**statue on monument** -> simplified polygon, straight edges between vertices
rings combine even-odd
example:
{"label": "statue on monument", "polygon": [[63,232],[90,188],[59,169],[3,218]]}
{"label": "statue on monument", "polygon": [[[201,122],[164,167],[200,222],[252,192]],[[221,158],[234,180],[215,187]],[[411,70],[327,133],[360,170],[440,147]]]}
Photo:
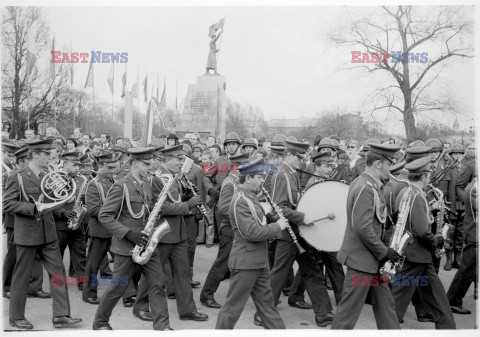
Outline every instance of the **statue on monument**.
{"label": "statue on monument", "polygon": [[216,43],[219,38],[223,32],[225,17],[218,22],[209,27],[209,36],[211,40],[209,44],[210,48],[207,61],[206,71],[205,75],[210,75],[210,70],[214,70],[214,75],[220,75],[217,71],[217,53],[221,50],[217,48]]}

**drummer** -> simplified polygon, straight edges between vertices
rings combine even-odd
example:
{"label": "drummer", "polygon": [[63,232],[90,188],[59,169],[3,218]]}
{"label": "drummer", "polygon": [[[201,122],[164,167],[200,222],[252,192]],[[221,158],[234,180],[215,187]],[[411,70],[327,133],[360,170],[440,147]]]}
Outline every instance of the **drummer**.
{"label": "drummer", "polygon": [[312,185],[316,183],[324,181],[326,179],[328,179],[333,169],[334,163],[331,151],[324,151],[326,152],[321,152],[317,154],[312,157],[312,161],[314,164],[315,171],[308,181],[305,187],[306,190]]}
{"label": "drummer", "polygon": [[[325,267],[334,291],[337,306],[342,297],[343,285],[345,277],[342,265],[337,261],[337,252],[329,252],[321,251],[319,255]],[[310,178],[306,186],[306,190],[314,184],[329,179],[334,166],[334,160],[330,151],[321,152],[312,157],[312,162],[314,162],[315,168],[315,175]]]}

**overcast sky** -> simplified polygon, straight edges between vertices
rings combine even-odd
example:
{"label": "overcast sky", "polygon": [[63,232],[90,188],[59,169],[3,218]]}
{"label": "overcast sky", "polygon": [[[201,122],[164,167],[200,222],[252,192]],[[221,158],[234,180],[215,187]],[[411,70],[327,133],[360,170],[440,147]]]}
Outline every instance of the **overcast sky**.
{"label": "overcast sky", "polygon": [[[344,70],[351,58],[350,50],[337,48],[327,38],[327,33],[340,24],[346,24],[347,15],[358,15],[369,9],[354,7],[212,7],[205,8],[139,7],[121,8],[117,7],[46,7],[45,12],[53,33],[55,33],[57,50],[68,51],[67,47],[71,41],[74,51],[90,52],[92,47],[103,52],[128,52],[128,90],[137,78],[137,67],[140,66],[140,83],[149,72],[149,94],[153,85],[156,92],[158,74],[163,89],[163,77],[167,84],[167,104],[174,106],[176,81],[178,85],[179,102],[185,97],[188,85],[195,83],[197,77],[204,73],[209,48],[208,27],[226,15],[225,30],[221,42],[218,63],[218,71],[227,78],[227,95],[243,103],[251,103],[262,108],[267,119],[283,117],[313,116],[319,111],[337,106],[343,106],[352,111],[362,110],[364,99],[375,86],[370,77],[360,77],[357,70]],[[456,62],[443,73],[439,92],[448,92],[461,103],[459,108],[465,115],[459,118],[461,127],[468,127],[474,115],[474,86],[473,59]],[[111,64],[97,64],[95,68],[95,96],[111,102],[107,78]],[[125,64],[115,64],[115,104],[121,105],[121,78],[125,70]],[[75,86],[83,89],[89,65],[80,63],[75,66]],[[389,131],[401,130],[403,125],[391,119],[387,121],[376,115]],[[442,116],[449,124],[453,122],[454,116]]]}

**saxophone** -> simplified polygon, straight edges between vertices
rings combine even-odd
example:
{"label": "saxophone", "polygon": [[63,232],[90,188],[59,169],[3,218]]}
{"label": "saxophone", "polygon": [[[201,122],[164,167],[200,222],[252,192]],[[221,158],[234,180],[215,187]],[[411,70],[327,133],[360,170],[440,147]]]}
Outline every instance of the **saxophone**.
{"label": "saxophone", "polygon": [[[436,188],[431,184],[429,184],[429,189],[430,187],[429,194],[431,191],[435,198],[440,204],[440,208],[436,216],[436,225],[435,236],[442,236],[446,243],[448,232],[453,226],[445,222],[445,210],[446,208],[444,200],[444,194],[440,189]],[[435,248],[435,257],[440,258],[445,253],[445,249]]]}
{"label": "saxophone", "polygon": [[174,177],[169,174],[162,174],[158,171],[151,174],[161,179],[166,178],[167,180],[149,216],[146,224],[142,232],[148,236],[148,241],[146,245],[136,245],[131,252],[132,258],[135,263],[142,265],[146,264],[155,250],[158,243],[163,236],[170,232],[170,227],[168,223],[165,219],[161,219],[159,225],[155,226],[160,216],[160,212],[167,197],[167,193],[174,182]]}
{"label": "saxophone", "polygon": [[70,218],[67,222],[68,229],[74,230],[78,229],[81,224],[83,219],[87,212],[87,209],[82,200],[82,195],[85,195],[88,183],[88,178],[81,174],[77,172],[77,176],[84,180],[77,193],[73,210],[76,214],[74,218]]}
{"label": "saxophone", "polygon": [[[405,253],[406,247],[411,241],[413,237],[411,233],[405,230],[407,219],[410,211],[412,196],[412,187],[409,183],[407,190],[402,197],[399,208],[398,218],[395,227],[395,231],[391,239],[390,248],[392,248],[401,256],[400,260],[394,263],[388,260],[383,265],[380,269],[379,273],[388,277],[388,281],[392,282],[394,276],[398,270],[402,268],[405,258]],[[390,176],[397,181],[402,181],[395,178],[396,177]]]}

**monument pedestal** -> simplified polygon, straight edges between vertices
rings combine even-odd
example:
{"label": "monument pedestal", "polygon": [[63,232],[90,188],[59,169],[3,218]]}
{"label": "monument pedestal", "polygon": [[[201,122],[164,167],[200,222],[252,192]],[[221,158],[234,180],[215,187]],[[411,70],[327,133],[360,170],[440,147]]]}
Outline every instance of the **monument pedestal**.
{"label": "monument pedestal", "polygon": [[180,138],[183,134],[190,132],[197,132],[202,135],[210,134],[221,139],[225,139],[226,111],[226,78],[218,75],[204,75],[197,77],[197,84],[189,84],[188,88],[183,112],[181,116],[181,122],[179,126],[174,129]]}

